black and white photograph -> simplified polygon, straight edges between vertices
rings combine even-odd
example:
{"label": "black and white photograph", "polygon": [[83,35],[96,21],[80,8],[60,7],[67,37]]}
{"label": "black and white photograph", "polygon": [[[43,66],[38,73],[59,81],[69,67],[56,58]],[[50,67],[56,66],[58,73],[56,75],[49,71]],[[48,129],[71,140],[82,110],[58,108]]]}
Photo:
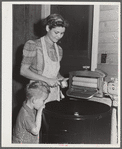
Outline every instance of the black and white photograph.
{"label": "black and white photograph", "polygon": [[2,3],[2,75],[1,130],[1,147],[51,147],[65,148],[72,147],[92,147],[96,148],[101,147],[120,147],[121,134],[120,133],[121,128],[120,123],[121,100],[120,99],[120,63],[121,59],[120,36],[120,2],[65,2],[61,1],[57,2],[51,1],[14,1],[12,2],[6,1]]}

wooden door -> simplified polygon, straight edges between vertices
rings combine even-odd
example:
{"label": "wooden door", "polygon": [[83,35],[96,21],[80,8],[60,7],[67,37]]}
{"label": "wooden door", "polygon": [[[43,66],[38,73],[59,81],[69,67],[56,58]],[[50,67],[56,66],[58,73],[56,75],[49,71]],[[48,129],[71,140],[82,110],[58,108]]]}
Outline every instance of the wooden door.
{"label": "wooden door", "polygon": [[92,39],[92,35],[93,17],[93,6],[91,5],[52,5],[51,8],[51,13],[58,13],[62,15],[69,23],[69,26],[66,31],[64,36],[59,43],[63,49],[63,58],[61,62],[61,71],[60,69],[61,74],[65,76],[65,77],[69,76],[69,72],[71,71],[82,70],[83,68],[83,66],[91,66],[91,57]]}

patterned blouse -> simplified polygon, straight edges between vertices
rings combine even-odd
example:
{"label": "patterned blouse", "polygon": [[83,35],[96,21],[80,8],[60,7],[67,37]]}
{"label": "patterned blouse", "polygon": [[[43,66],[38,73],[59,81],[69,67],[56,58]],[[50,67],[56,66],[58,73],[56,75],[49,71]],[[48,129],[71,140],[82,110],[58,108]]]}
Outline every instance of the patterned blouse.
{"label": "patterned blouse", "polygon": [[[42,48],[41,39],[37,39],[34,41],[35,40],[30,40],[25,43],[23,51],[23,59],[21,64],[23,65],[26,64],[30,65],[30,69],[34,72],[38,74],[38,71],[41,71],[43,74],[44,66],[44,61],[43,52]],[[46,41],[45,41],[48,53],[48,56],[52,59],[50,60],[56,61],[57,54],[54,52],[57,50],[54,50],[54,45],[53,47]],[[60,60],[62,59],[63,52],[62,48],[58,45]],[[37,51],[39,50],[40,52]]]}

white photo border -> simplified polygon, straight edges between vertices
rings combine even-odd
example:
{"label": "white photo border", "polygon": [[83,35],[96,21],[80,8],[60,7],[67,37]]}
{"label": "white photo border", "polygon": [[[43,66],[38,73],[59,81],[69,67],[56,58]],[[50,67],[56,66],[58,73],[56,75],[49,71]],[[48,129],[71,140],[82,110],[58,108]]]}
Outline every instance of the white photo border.
{"label": "white photo border", "polygon": [[[120,7],[120,3],[118,2],[59,2],[45,1],[47,2],[39,1],[15,1],[11,2],[5,1],[7,2],[2,2],[2,47],[2,100],[1,105],[2,109],[1,122],[1,146],[4,147],[56,147],[60,148],[65,147],[71,147],[86,148],[91,147],[89,148],[95,147],[93,148],[103,147],[101,148],[107,147],[109,148],[120,147],[120,142],[116,145],[111,144],[109,145],[104,145],[98,144],[94,145],[90,144],[89,145],[81,144],[13,144],[11,143],[12,131],[12,54],[13,44],[12,37],[13,31],[12,17],[13,19],[12,12],[12,5],[15,4],[32,4],[36,5],[49,4],[65,4],[72,5],[76,4],[83,5],[95,5],[119,5],[119,9]],[[119,50],[119,56],[120,54],[120,48]],[[119,128],[120,126],[120,120],[119,122]],[[120,18],[119,21],[120,23]],[[120,80],[120,75],[119,78]]]}

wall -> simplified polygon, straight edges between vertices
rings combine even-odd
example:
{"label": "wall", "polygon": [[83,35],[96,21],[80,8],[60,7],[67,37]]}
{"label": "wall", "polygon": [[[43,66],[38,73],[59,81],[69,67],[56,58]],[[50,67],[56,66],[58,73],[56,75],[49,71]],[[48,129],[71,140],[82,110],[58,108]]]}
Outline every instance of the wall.
{"label": "wall", "polygon": [[21,76],[20,73],[20,67],[22,59],[22,55],[23,47],[26,41],[30,39],[34,39],[37,38],[34,28],[34,24],[36,24],[41,17],[41,13],[42,9],[40,8],[43,6],[39,5],[13,5],[13,85],[12,83],[13,91],[12,104],[13,116],[13,120],[15,120],[16,115],[22,103],[25,98],[24,93],[24,88],[28,80]]}
{"label": "wall", "polygon": [[[108,74],[108,78],[107,76],[106,81],[109,81],[111,77],[118,78],[118,39],[118,27],[119,23],[118,16],[118,7],[117,5],[111,6],[113,5],[101,5],[100,8],[99,28],[99,34],[98,51],[98,61],[97,68],[102,70]],[[106,63],[101,63],[101,54],[107,54],[106,61]]]}

